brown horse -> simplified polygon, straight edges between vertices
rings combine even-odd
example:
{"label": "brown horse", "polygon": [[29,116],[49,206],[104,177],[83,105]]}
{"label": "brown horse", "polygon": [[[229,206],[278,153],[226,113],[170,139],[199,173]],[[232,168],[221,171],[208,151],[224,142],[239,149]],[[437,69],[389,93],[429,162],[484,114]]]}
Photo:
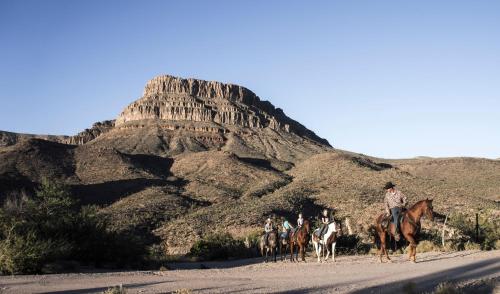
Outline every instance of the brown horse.
{"label": "brown horse", "polygon": [[[308,220],[304,220],[303,224],[291,237],[289,242],[290,246],[290,251],[291,255],[290,259],[293,263],[293,261],[298,261],[298,253],[300,252],[302,261],[305,261],[305,251],[309,242],[310,234],[310,225]],[[294,247],[298,245],[298,250],[295,257],[295,260],[294,259]]]}
{"label": "brown horse", "polygon": [[[422,216],[424,215],[432,221],[434,217],[433,212],[432,199],[427,199],[419,201],[406,211],[402,212],[402,218],[400,228],[402,234],[406,240],[410,243],[409,248],[409,260],[415,262],[416,262],[416,249],[417,243],[416,236],[420,229],[420,221]],[[380,262],[383,262],[382,257],[384,253],[388,261],[391,261],[388,255],[386,247],[386,241],[387,233],[392,236],[394,236],[395,230],[395,226],[391,221],[388,227],[382,225],[382,222],[386,215],[382,214],[377,217],[375,225],[376,230],[380,239],[380,246],[379,250],[380,258]]]}
{"label": "brown horse", "polygon": [[280,233],[279,249],[280,253],[280,257],[281,261],[285,260],[286,258],[288,248],[290,245],[290,238],[292,237],[292,233],[290,232],[286,238],[283,238]]}

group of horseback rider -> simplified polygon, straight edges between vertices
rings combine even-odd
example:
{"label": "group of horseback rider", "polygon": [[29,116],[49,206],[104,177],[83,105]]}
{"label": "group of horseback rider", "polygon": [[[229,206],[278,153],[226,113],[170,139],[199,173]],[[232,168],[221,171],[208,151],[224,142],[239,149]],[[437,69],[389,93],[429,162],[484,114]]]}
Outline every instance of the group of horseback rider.
{"label": "group of horseback rider", "polygon": [[[302,213],[298,213],[297,226],[295,227],[290,223],[286,217],[282,217],[282,231],[280,235],[281,239],[288,239],[289,237],[293,237],[294,233],[300,229],[304,223],[304,218]],[[321,224],[320,228],[315,232],[318,237],[322,238],[327,231],[328,226],[334,218],[329,216],[329,211],[325,208],[322,213],[320,218]],[[269,233],[276,229],[271,218],[267,218],[264,228],[265,234],[265,239],[266,245],[268,239]]]}
{"label": "group of horseback rider", "polygon": [[[384,187],[386,191],[384,203],[386,213],[385,218],[390,221],[392,215],[392,221],[395,226],[395,240],[399,242],[400,236],[400,230],[399,219],[403,209],[407,206],[407,197],[399,190],[395,188],[395,184],[391,182],[387,182]],[[297,227],[295,227],[290,223],[286,217],[283,218],[281,238],[286,239],[291,236],[303,225],[304,221],[303,214],[299,213],[297,221]],[[316,234],[321,240],[326,233],[329,224],[334,221],[333,216],[330,216],[329,209],[324,209],[320,217],[320,225],[319,229],[315,231]],[[271,218],[267,218],[264,228],[265,234],[265,242],[267,245],[269,233],[276,229]]]}

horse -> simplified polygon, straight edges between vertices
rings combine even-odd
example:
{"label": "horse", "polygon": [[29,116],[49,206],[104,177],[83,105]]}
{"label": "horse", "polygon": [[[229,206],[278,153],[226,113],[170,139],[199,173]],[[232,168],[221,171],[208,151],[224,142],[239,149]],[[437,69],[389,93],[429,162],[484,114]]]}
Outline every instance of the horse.
{"label": "horse", "polygon": [[[296,260],[297,262],[298,260],[298,253],[300,252],[302,261],[306,261],[305,258],[305,251],[309,242],[310,229],[310,225],[308,220],[304,220],[304,221],[301,227],[297,229],[293,235],[294,236],[289,239],[290,247],[290,252],[291,254],[290,259],[292,262]],[[298,250],[294,259],[294,247],[297,246]]]}
{"label": "horse", "polygon": [[268,241],[266,245],[265,235],[262,236],[260,240],[260,249],[262,257],[265,257],[265,262],[268,262],[268,254],[271,253],[271,257],[275,260],[273,261],[276,262],[278,241],[278,233],[275,231],[271,231],[268,235]]}
{"label": "horse", "polygon": [[[332,254],[332,261],[335,262],[335,248],[338,237],[342,235],[342,231],[341,226],[336,224],[335,222],[331,222],[328,226],[327,231],[321,240],[318,236],[316,232],[318,232],[319,228],[314,231],[311,237],[313,245],[317,256],[317,261],[321,263],[321,258],[324,254],[325,248],[327,252],[326,258],[325,256],[324,261],[327,261],[330,254]],[[330,250],[331,247],[331,251]]]}
{"label": "horse", "polygon": [[290,232],[285,239],[284,239],[280,233],[279,249],[280,253],[280,257],[281,261],[285,260],[286,258],[288,248],[290,245],[290,240],[292,233]]}
{"label": "horse", "polygon": [[[432,222],[434,218],[432,199],[425,199],[417,202],[410,208],[402,213],[400,228],[400,230],[404,238],[410,243],[409,252],[409,261],[416,262],[416,249],[417,243],[416,236],[420,230],[420,221],[422,216],[427,216]],[[386,215],[382,214],[376,218],[375,227],[377,233],[380,240],[379,252],[380,262],[383,262],[383,255],[384,253],[388,261],[391,261],[388,255],[386,247],[386,240],[387,234],[394,236],[395,230],[395,226],[391,221],[388,227],[381,224]]]}

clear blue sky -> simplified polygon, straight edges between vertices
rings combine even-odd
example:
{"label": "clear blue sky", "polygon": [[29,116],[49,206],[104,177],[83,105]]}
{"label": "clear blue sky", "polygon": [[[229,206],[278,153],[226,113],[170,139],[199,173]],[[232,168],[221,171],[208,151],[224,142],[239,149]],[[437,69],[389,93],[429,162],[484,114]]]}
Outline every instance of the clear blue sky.
{"label": "clear blue sky", "polygon": [[127,104],[140,97],[146,81],[157,75],[168,74],[229,82],[246,86],[331,142],[335,147],[381,157],[394,158],[421,156],[472,156],[500,158],[500,1],[436,1],[234,1],[44,1],[0,0],[0,130],[44,134],[75,134],[97,121],[115,118]]}

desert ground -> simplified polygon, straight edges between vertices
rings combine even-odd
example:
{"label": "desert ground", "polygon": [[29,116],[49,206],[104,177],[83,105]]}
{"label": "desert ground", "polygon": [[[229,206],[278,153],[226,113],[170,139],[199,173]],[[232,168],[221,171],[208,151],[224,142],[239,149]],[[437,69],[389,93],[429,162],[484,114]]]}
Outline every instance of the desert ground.
{"label": "desert ground", "polygon": [[1,293],[101,293],[112,286],[123,285],[128,293],[167,293],[183,289],[198,293],[225,293],[230,292],[263,293],[396,293],[411,289],[417,292],[432,291],[441,282],[450,282],[456,285],[465,285],[466,289],[479,293],[500,293],[500,251],[489,251],[438,252],[419,254],[417,264],[407,262],[405,255],[394,255],[392,263],[381,264],[374,256],[338,256],[335,262],[317,263],[313,257],[308,257],[307,262],[294,263],[288,262],[262,263],[260,258],[222,262],[192,263],[175,263],[170,265],[171,269],[166,271],[143,271],[41,275],[11,276],[0,277]]}

